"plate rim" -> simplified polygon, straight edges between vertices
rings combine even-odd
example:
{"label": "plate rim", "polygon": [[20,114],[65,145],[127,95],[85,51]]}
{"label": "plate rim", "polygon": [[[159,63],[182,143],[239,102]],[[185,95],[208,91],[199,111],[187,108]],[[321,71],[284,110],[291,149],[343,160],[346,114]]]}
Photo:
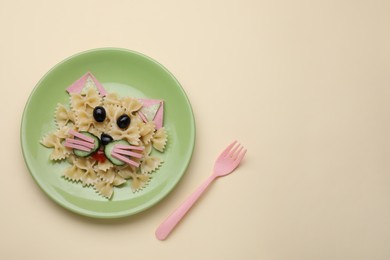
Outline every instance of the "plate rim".
{"label": "plate rim", "polygon": [[[140,52],[128,49],[116,47],[103,47],[101,48],[95,48],[82,51],[69,56],[52,66],[40,79],[35,85],[28,97],[23,110],[20,127],[20,143],[25,164],[29,173],[33,178],[38,187],[53,201],[62,207],[81,216],[103,219],[110,219],[128,217],[146,210],[157,204],[171,193],[185,174],[192,159],[196,141],[196,123],[191,103],[183,87],[174,75],[164,66],[159,62],[148,56]],[[165,193],[159,196],[153,196],[154,200],[149,200],[147,204],[141,208],[137,207],[134,211],[133,208],[123,210],[116,212],[93,212],[89,210],[79,210],[62,201],[48,192],[44,187],[44,182],[42,183],[33,172],[30,165],[24,142],[26,142],[23,133],[25,128],[27,109],[35,93],[42,82],[51,72],[63,64],[72,59],[85,54],[89,54],[95,52],[103,52],[105,51],[115,51],[128,53],[139,56],[155,64],[171,77],[179,87],[178,90],[181,91],[186,102],[191,116],[191,125],[190,142],[192,147],[189,151],[189,157],[183,169],[183,172],[175,182],[171,182],[169,187]]]}

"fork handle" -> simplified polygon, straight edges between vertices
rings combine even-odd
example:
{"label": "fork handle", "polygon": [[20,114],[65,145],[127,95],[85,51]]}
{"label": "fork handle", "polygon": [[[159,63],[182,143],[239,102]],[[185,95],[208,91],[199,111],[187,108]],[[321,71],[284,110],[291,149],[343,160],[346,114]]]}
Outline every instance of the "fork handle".
{"label": "fork handle", "polygon": [[156,237],[160,240],[164,240],[170,233],[185,215],[193,205],[203,193],[210,184],[216,177],[215,175],[211,175],[202,185],[198,187],[198,189],[194,192],[162,223],[160,225],[157,229],[155,233]]}

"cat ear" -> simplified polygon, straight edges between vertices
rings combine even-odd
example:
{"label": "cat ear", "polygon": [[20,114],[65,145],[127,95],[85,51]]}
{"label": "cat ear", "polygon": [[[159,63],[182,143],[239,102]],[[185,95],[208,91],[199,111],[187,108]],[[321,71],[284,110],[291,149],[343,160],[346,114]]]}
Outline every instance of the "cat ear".
{"label": "cat ear", "polygon": [[164,101],[162,100],[150,99],[139,99],[139,100],[142,104],[142,106],[138,113],[141,118],[145,123],[153,121],[155,123],[156,127],[157,130],[163,127],[164,106]]}
{"label": "cat ear", "polygon": [[85,74],[66,89],[69,94],[74,93],[82,93],[83,90],[91,86],[96,88],[100,95],[101,96],[103,97],[107,95],[107,91],[104,89],[102,85],[91,72],[88,72]]}

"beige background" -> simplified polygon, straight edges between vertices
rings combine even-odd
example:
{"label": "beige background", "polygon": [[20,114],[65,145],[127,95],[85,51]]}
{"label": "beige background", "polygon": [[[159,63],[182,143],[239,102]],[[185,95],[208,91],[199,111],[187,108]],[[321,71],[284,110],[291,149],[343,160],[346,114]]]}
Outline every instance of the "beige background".
{"label": "beige background", "polygon": [[[43,1],[0,1],[0,12],[1,140],[0,161],[2,168],[0,231],[0,259],[288,259],[390,259],[390,25],[390,1],[202,1]],[[92,48],[110,46],[127,48],[141,52],[159,61],[178,78],[191,100],[196,119],[197,140],[193,158],[188,170],[176,189],[158,205],[138,215],[120,220],[97,220],[78,216],[59,207],[44,195],[30,176],[23,162],[19,139],[20,119],[25,102],[36,83],[56,63],[73,54]],[[236,138],[250,150],[244,162],[234,174],[217,181],[168,239],[162,242],[155,239],[154,230],[163,219],[208,176],[216,156],[225,145]]]}

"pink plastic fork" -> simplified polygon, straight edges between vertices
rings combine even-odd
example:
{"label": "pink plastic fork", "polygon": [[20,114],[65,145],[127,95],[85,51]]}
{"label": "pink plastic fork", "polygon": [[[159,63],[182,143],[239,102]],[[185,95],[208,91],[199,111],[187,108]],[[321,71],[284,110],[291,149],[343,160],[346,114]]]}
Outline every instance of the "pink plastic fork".
{"label": "pink plastic fork", "polygon": [[218,177],[226,176],[235,170],[240,163],[244,156],[247,150],[242,148],[243,146],[234,141],[220,154],[215,163],[213,172],[210,176],[193,194],[160,225],[157,229],[155,233],[156,237],[160,240],[164,240],[171,232],[197,200],[210,184]]}

